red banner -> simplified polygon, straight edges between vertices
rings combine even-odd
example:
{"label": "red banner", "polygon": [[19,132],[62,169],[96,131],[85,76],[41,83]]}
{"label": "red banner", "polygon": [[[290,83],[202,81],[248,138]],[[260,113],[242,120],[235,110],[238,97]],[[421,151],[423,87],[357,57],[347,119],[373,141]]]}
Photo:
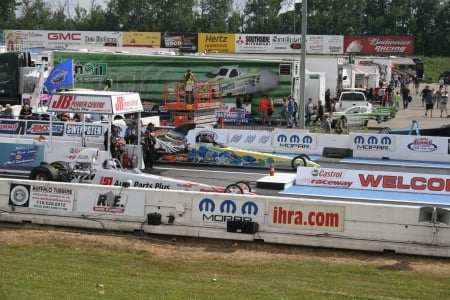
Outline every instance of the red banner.
{"label": "red banner", "polygon": [[414,38],[405,36],[344,36],[344,53],[349,53],[369,55],[414,55]]}

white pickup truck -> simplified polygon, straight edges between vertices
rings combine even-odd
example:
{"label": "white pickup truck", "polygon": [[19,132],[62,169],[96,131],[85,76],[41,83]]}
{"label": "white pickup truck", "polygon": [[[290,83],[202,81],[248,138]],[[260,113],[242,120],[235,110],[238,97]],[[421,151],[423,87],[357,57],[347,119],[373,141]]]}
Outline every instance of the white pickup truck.
{"label": "white pickup truck", "polygon": [[371,107],[373,105],[372,104],[368,102],[364,92],[360,91],[345,91],[341,93],[338,101],[335,105],[335,110],[338,112],[344,111],[349,108],[353,106],[367,106]]}

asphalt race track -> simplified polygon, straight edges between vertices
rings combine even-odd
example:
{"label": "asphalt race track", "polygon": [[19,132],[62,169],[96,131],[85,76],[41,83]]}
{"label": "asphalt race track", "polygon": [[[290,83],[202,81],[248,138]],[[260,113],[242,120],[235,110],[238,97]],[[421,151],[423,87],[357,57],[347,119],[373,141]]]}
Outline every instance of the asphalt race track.
{"label": "asphalt race track", "polygon": [[[427,198],[422,194],[391,192],[374,191],[368,192],[359,190],[341,189],[336,193],[337,188],[326,188],[299,186],[292,186],[283,191],[259,188],[255,191],[257,195],[287,197],[301,197],[305,196],[310,197],[335,200],[342,199],[349,201],[359,199],[366,199],[389,203],[397,202],[403,204],[417,201],[423,203],[438,203],[446,205],[450,205],[450,200],[448,196],[438,195],[433,195]],[[243,168],[216,166],[210,166],[186,164],[181,165],[160,163],[155,165],[155,169],[152,172],[163,176],[174,177],[182,179],[227,186],[225,185],[241,180],[254,182],[269,174],[269,169],[251,168]],[[347,158],[343,159],[311,156],[311,159],[317,162],[324,168],[355,169],[361,170],[382,171],[409,173],[431,174],[450,175],[450,163],[418,162],[391,160],[382,160],[360,159]],[[295,174],[295,172],[290,170],[275,170],[279,172]]]}

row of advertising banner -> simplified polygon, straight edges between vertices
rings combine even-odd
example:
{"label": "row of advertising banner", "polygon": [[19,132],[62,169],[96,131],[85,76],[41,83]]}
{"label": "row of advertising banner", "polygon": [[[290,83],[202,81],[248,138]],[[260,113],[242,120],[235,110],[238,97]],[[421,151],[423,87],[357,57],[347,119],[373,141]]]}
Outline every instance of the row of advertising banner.
{"label": "row of advertising banner", "polygon": [[[123,32],[62,31],[28,30],[0,30],[0,44],[5,44],[8,51],[20,50],[24,48],[31,49],[37,48],[64,49],[74,47],[91,47],[95,46],[124,47],[167,48],[188,52],[250,53],[269,54],[299,54],[302,47],[302,39],[300,34],[245,34],[211,33]],[[307,54],[325,54],[392,55],[412,55],[414,51],[414,38],[407,36],[354,36],[332,35],[307,35],[306,50]]]}

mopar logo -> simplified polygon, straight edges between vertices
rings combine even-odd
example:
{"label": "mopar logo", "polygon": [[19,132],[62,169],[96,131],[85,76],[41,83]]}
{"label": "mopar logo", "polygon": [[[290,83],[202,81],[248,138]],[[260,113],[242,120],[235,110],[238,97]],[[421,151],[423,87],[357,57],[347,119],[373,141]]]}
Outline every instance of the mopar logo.
{"label": "mopar logo", "polygon": [[202,211],[206,211],[213,212],[215,209],[215,204],[213,200],[208,198],[204,198],[206,199],[201,200],[199,204],[199,210]]}
{"label": "mopar logo", "polygon": [[254,215],[256,216],[258,212],[258,207],[254,202],[248,201],[242,205],[241,212],[244,216],[246,214],[250,215]]}
{"label": "mopar logo", "polygon": [[372,150],[385,151],[390,150],[389,144],[391,146],[392,142],[392,141],[390,137],[385,136],[383,137],[379,140],[379,138],[375,136],[369,136],[366,141],[363,136],[357,136],[354,138],[354,142],[356,145],[356,149],[359,150]]}
{"label": "mopar logo", "polygon": [[293,143],[299,143],[300,141],[300,140],[299,136],[295,135],[292,135],[290,138],[290,142]]}
{"label": "mopar logo", "polygon": [[378,139],[376,137],[372,136],[368,138],[367,143],[370,144],[378,144]]}
{"label": "mopar logo", "polygon": [[303,137],[303,143],[307,144],[311,144],[313,140],[311,136],[307,135]]}
{"label": "mopar logo", "polygon": [[233,201],[229,200],[226,200],[222,202],[220,206],[220,212],[223,213],[230,213],[234,214],[236,211],[236,205]]}
{"label": "mopar logo", "polygon": [[277,142],[281,143],[280,144],[280,147],[293,148],[309,148],[313,141],[313,140],[312,136],[307,135],[302,138],[298,135],[294,135],[290,136],[289,141],[289,143],[286,143],[288,140],[287,136],[282,134],[277,137]]}
{"label": "mopar logo", "polygon": [[220,201],[220,205],[210,198],[204,198],[199,202],[198,207],[199,211],[202,212],[201,217],[203,221],[216,222],[226,222],[229,220],[233,220],[252,221],[253,217],[258,215],[259,209],[258,205],[252,201],[247,201],[243,203],[240,201],[236,201],[228,199]]}
{"label": "mopar logo", "polygon": [[277,141],[281,143],[285,143],[287,140],[287,139],[286,135],[280,135],[277,137]]}
{"label": "mopar logo", "polygon": [[[392,141],[390,137],[384,136],[386,137],[381,138],[380,144],[383,145],[391,145],[392,143]],[[367,144],[375,145],[379,143],[378,140],[378,138],[374,136],[370,136],[367,140]],[[363,136],[356,136],[354,139],[354,143],[357,144],[365,144],[366,142]]]}
{"label": "mopar logo", "polygon": [[354,143],[357,144],[364,144],[365,142],[365,141],[364,137],[360,136],[356,136],[354,139]]}
{"label": "mopar logo", "polygon": [[390,137],[383,137],[381,140],[381,144],[384,145],[391,145],[392,143],[392,141]]}

